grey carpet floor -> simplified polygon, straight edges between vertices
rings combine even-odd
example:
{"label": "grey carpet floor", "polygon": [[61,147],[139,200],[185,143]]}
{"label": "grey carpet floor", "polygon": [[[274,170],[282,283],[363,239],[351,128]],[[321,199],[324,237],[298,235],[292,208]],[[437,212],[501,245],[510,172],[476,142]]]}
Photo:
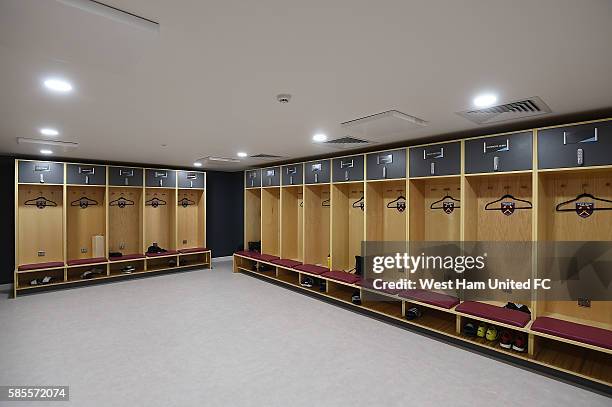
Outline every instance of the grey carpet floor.
{"label": "grey carpet floor", "polygon": [[[611,406],[609,398],[352,312],[245,275],[231,273],[231,262],[222,262],[212,270],[202,270],[26,296],[13,301],[4,294],[0,300],[0,385],[70,385],[71,403],[31,403],[35,406],[53,405],[98,406],[311,406],[497,406],[514,405],[545,406]],[[23,407],[29,403],[9,403]]]}

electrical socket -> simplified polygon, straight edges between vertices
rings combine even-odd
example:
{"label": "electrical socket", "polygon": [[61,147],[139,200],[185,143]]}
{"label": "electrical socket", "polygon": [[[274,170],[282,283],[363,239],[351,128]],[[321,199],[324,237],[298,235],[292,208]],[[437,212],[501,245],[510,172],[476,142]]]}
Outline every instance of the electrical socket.
{"label": "electrical socket", "polygon": [[589,298],[583,297],[579,297],[578,300],[578,306],[581,307],[585,307],[590,308],[591,306],[591,299]]}
{"label": "electrical socket", "polygon": [[38,257],[44,257],[46,254],[46,252],[41,250],[42,251],[38,251],[37,253]]}
{"label": "electrical socket", "polygon": [[80,252],[84,254],[85,252],[86,254],[88,250],[86,249],[88,248],[81,248]]}

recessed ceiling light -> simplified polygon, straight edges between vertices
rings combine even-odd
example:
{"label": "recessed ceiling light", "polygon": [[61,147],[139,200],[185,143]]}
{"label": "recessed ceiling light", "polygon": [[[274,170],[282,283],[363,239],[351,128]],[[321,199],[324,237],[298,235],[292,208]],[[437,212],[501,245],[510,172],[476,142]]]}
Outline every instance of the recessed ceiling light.
{"label": "recessed ceiling light", "polygon": [[51,150],[46,149],[42,149],[41,148],[40,153],[45,155],[49,155],[53,153]]}
{"label": "recessed ceiling light", "polygon": [[322,133],[318,133],[314,135],[312,139],[316,142],[325,142],[327,139],[327,135]]}
{"label": "recessed ceiling light", "polygon": [[73,88],[71,84],[68,82],[64,80],[58,79],[48,79],[44,81],[45,88],[46,87],[51,90],[64,93],[70,92]]}
{"label": "recessed ceiling light", "polygon": [[202,163],[200,162],[194,162],[193,166],[194,165],[196,167],[201,167],[202,165]]}
{"label": "recessed ceiling light", "polygon": [[49,128],[44,128],[40,129],[40,131],[41,134],[47,136],[55,136],[59,135],[59,131],[55,129]]}
{"label": "recessed ceiling light", "polygon": [[239,152],[238,151],[237,156],[243,158],[248,156],[249,155],[245,152]]}
{"label": "recessed ceiling light", "polygon": [[489,107],[496,103],[497,101],[497,96],[489,93],[490,94],[482,94],[473,99],[473,104],[477,107]]}

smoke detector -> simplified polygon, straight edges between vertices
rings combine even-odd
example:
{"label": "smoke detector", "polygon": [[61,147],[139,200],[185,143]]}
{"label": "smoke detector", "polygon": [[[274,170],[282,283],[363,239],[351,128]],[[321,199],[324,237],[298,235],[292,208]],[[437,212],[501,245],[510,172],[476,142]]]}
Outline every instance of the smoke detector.
{"label": "smoke detector", "polygon": [[278,94],[276,97],[277,101],[282,104],[285,104],[290,102],[292,95],[290,94]]}

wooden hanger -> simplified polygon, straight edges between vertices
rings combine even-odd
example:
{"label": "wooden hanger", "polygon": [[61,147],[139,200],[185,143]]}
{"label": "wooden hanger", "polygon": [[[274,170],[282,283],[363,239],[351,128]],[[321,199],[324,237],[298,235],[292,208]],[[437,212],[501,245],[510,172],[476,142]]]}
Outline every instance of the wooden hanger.
{"label": "wooden hanger", "polygon": [[352,205],[353,208],[360,208],[363,212],[365,204],[364,200],[364,196],[362,196],[359,200],[355,201]]}
{"label": "wooden hanger", "polygon": [[[517,198],[510,194],[505,194],[500,198],[494,201],[490,202],[486,204],[484,209],[488,211],[501,211],[504,215],[509,216],[513,214],[515,210],[528,210],[533,208],[532,202],[518,198]],[[504,202],[505,199],[512,199],[513,201],[525,203],[525,206],[517,206],[515,202]],[[496,203],[500,203],[500,207],[496,208],[490,206]]]}
{"label": "wooden hanger", "polygon": [[43,209],[46,207],[57,207],[57,203],[51,200],[46,198],[43,196],[39,196],[39,197],[32,199],[27,200],[23,203],[28,206],[35,206],[39,209]]}
{"label": "wooden hanger", "polygon": [[167,205],[167,202],[164,200],[157,197],[153,197],[145,202],[145,205],[150,206],[154,208],[156,208],[159,206],[163,206]]}
{"label": "wooden hanger", "polygon": [[84,209],[90,206],[96,206],[100,203],[94,199],[89,198],[84,196],[83,196],[78,199],[71,202],[71,206],[78,206],[82,209]]}
{"label": "wooden hanger", "polygon": [[324,207],[328,207],[332,206],[330,204],[330,199],[327,199],[322,201],[322,206]]}
{"label": "wooden hanger", "polygon": [[[576,212],[580,217],[585,218],[591,216],[593,212],[598,211],[608,210],[612,210],[612,207],[608,207],[596,208],[594,202],[578,202],[582,199],[587,198],[596,201],[608,203],[612,204],[612,200],[601,198],[596,197],[589,193],[585,192],[576,196],[575,198],[560,203],[555,207],[556,212]],[[563,206],[567,205],[575,202],[575,208],[563,208]]]}
{"label": "wooden hanger", "polygon": [[182,197],[178,202],[178,205],[182,206],[184,208],[189,207],[187,206],[195,205],[195,201],[192,200],[186,197]]}
{"label": "wooden hanger", "polygon": [[[392,209],[397,209],[399,213],[400,212],[404,212],[406,208],[406,199],[404,195],[400,195],[394,200],[390,202],[386,205],[387,208]],[[403,193],[403,191],[399,191],[397,192]]]}

